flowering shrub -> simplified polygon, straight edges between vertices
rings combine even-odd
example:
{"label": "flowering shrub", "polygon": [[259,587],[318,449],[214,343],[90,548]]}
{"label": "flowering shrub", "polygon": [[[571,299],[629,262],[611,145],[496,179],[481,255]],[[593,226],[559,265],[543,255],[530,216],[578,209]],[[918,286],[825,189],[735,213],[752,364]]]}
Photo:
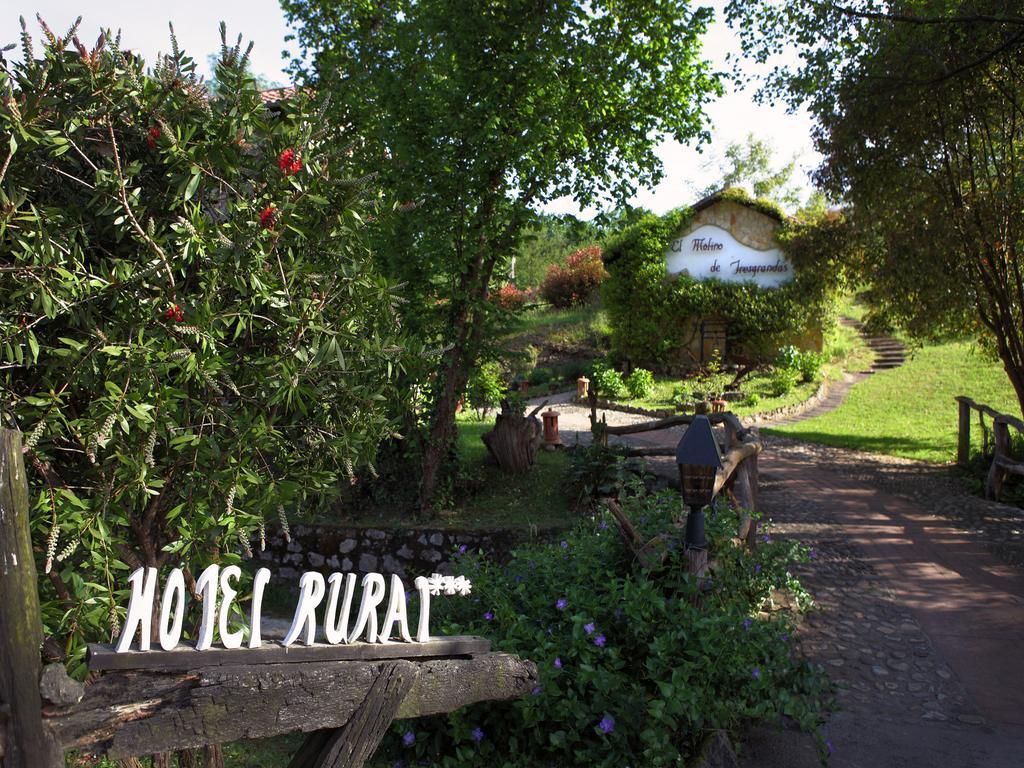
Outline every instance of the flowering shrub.
{"label": "flowering shrub", "polygon": [[646,398],[653,394],[655,385],[654,377],[651,371],[641,368],[634,368],[625,379],[625,385],[631,398],[636,399],[641,399]]}
{"label": "flowering shrub", "polygon": [[518,288],[513,283],[505,283],[493,296],[494,301],[502,308],[511,311],[517,311],[522,309],[526,304],[528,300],[528,296],[527,292]]}
{"label": "flowering shrub", "polygon": [[806,596],[787,570],[793,561],[806,559],[806,552],[794,542],[770,541],[751,554],[732,543],[738,515],[724,508],[710,515],[707,526],[713,564],[711,591],[698,598],[699,586],[686,574],[685,557],[672,518],[681,508],[676,494],[647,495],[634,488],[620,497],[625,511],[646,540],[663,534],[666,554],[664,567],[647,571],[635,565],[609,515],[587,523],[561,541],[522,548],[505,568],[470,556],[459,571],[473,573],[473,599],[437,602],[436,615],[443,617],[444,634],[478,634],[491,638],[495,648],[536,662],[541,680],[530,696],[514,702],[479,704],[446,716],[401,723],[385,745],[382,764],[427,765],[443,768],[467,768],[490,764],[506,766],[674,766],[684,764],[709,730],[737,728],[743,721],[791,717],[805,729],[815,729],[826,692],[827,680],[796,655],[790,646],[791,623],[784,615],[759,613],[773,589],[789,589],[805,603]]}
{"label": "flowering shrub", "polygon": [[360,184],[345,175],[344,143],[330,133],[305,98],[282,102],[279,114],[269,113],[237,47],[224,46],[216,77],[225,86],[210,96],[177,46],[146,75],[143,63],[107,41],[90,50],[45,31],[46,44],[39,53],[26,33],[23,60],[0,72],[0,257],[0,375],[5,417],[24,432],[34,510],[32,526],[40,567],[45,631],[71,652],[72,667],[80,673],[85,642],[111,640],[127,604],[126,570],[141,566],[185,568],[189,578],[205,563],[236,563],[261,541],[265,524],[313,504],[329,504],[339,479],[369,468],[379,442],[394,430],[388,380],[403,365],[391,290],[370,268],[357,232]]}
{"label": "flowering shrub", "polygon": [[564,266],[550,265],[546,276],[540,288],[541,297],[557,308],[564,308],[588,302],[608,275],[604,267],[601,256],[602,252],[600,247],[595,245],[577,250],[568,256]]}

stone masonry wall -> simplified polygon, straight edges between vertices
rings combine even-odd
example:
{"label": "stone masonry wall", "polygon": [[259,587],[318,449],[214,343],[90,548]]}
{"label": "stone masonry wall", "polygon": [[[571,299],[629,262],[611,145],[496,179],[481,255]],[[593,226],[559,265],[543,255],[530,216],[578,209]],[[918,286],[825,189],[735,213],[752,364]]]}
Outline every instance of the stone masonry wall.
{"label": "stone masonry wall", "polygon": [[714,225],[726,230],[738,241],[752,248],[766,250],[779,247],[774,235],[780,225],[777,220],[759,211],[731,200],[721,200],[698,212],[693,216],[687,228],[680,236],[684,236],[699,227],[708,224]]}
{"label": "stone masonry wall", "polygon": [[[252,545],[257,559],[268,565],[276,564],[278,576],[292,578],[305,571],[333,572],[342,571],[393,573],[404,579],[438,572],[450,575],[453,555],[463,546],[470,551],[480,550],[499,562],[506,561],[514,548],[534,538],[530,531],[431,529],[394,529],[358,528],[310,525],[293,525],[290,539],[287,543],[279,530],[267,530],[266,550],[259,552],[257,540]],[[536,533],[539,538],[556,536],[560,529],[549,529]]]}

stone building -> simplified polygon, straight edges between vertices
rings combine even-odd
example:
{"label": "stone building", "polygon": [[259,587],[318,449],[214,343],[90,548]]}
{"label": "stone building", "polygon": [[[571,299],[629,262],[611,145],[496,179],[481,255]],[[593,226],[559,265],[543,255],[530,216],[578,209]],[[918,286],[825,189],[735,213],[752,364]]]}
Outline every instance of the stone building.
{"label": "stone building", "polygon": [[[698,280],[716,279],[726,282],[753,282],[764,288],[778,288],[794,278],[794,268],[780,247],[776,235],[783,221],[781,215],[767,206],[718,193],[705,198],[692,206],[693,215],[682,230],[668,245],[665,255],[667,272],[671,275],[685,273]],[[684,342],[676,367],[684,368],[705,364],[718,352],[724,357],[733,357],[727,347],[727,323],[720,317],[687,318],[683,326]],[[809,329],[797,338],[783,340],[805,349],[822,350],[822,335],[820,329]]]}

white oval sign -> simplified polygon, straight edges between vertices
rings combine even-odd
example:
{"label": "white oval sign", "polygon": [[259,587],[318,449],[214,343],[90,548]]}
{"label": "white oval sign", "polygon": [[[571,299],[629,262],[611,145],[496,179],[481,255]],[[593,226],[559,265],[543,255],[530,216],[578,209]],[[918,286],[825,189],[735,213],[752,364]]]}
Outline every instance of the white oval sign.
{"label": "white oval sign", "polygon": [[666,264],[669,274],[685,273],[698,280],[718,279],[727,282],[753,282],[759,286],[775,288],[791,281],[794,275],[792,266],[779,249],[758,250],[740,243],[726,230],[714,225],[707,224],[671,242],[666,255]]}

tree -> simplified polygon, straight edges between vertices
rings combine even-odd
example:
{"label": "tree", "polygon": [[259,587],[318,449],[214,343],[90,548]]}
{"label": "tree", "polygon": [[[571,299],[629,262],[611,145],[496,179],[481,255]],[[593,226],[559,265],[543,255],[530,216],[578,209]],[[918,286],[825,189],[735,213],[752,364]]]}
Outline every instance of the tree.
{"label": "tree", "polygon": [[862,0],[766,7],[751,0],[733,0],[728,15],[741,25],[747,50],[762,60],[785,43],[805,44],[799,68],[777,70],[764,93],[787,98],[792,105],[806,104],[820,123],[814,139],[825,158],[817,180],[836,198],[847,200],[864,255],[853,267],[872,283],[872,297],[882,312],[920,337],[978,333],[997,351],[1024,410],[1024,278],[1021,261],[1024,244],[1024,159],[1019,151],[1024,142],[1024,19],[996,0],[937,0],[880,5]]}
{"label": "tree", "polygon": [[4,422],[24,431],[34,504],[32,526],[39,553],[45,630],[70,652],[72,667],[82,673],[85,643],[112,639],[127,603],[128,568],[184,566],[189,579],[208,563],[236,564],[262,536],[267,519],[287,525],[287,515],[330,502],[340,481],[372,462],[378,443],[393,430],[390,381],[401,362],[393,290],[371,267],[360,233],[360,187],[345,171],[344,145],[304,99],[283,102],[275,115],[266,110],[238,47],[224,47],[216,69],[224,88],[211,97],[178,47],[149,72],[106,34],[89,50],[70,31],[59,38],[44,27],[45,45],[38,58],[28,33],[23,34],[24,61],[0,72],[0,133],[9,138],[0,157],[0,392]]}
{"label": "tree", "polygon": [[627,199],[638,183],[651,184],[662,176],[654,150],[663,134],[684,141],[705,137],[703,105],[720,91],[717,77],[699,57],[700,40],[713,12],[674,0],[578,3],[571,0],[372,0],[283,0],[302,52],[292,69],[320,92],[331,94],[335,118],[367,140],[355,150],[367,169],[380,167],[380,183],[409,213],[375,229],[375,244],[387,274],[407,280],[413,295],[407,319],[410,328],[437,339],[447,350],[433,380],[431,420],[421,462],[421,509],[429,513],[442,461],[455,436],[454,409],[469,370],[487,344],[487,328],[495,307],[485,300],[497,268],[505,264],[532,218],[531,208],[569,193],[583,205],[601,199]]}
{"label": "tree", "polygon": [[736,187],[749,188],[755,198],[771,200],[789,208],[794,208],[800,204],[799,189],[793,184],[793,175],[797,165],[795,159],[779,168],[774,167],[774,150],[769,142],[755,137],[753,133],[748,133],[744,143],[732,142],[728,144],[720,161],[706,165],[706,170],[713,169],[717,164],[720,177],[716,182],[703,190],[699,196],[705,197],[721,190]]}

